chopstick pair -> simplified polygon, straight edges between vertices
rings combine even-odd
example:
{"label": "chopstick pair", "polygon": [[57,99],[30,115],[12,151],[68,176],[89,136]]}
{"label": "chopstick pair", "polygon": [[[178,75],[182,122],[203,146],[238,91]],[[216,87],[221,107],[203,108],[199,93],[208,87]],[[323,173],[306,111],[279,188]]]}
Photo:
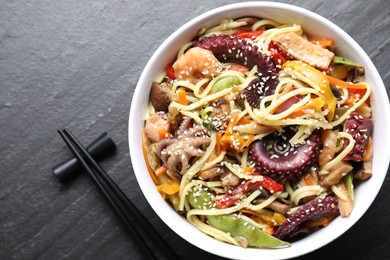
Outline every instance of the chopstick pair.
{"label": "chopstick pair", "polygon": [[[158,259],[158,255],[156,255],[152,247],[150,247],[147,241],[148,240],[152,241],[164,256],[168,259],[180,259],[177,255],[161,236],[145,218],[142,214],[128,198],[125,194],[116,184],[96,161],[92,157],[81,144],[73,135],[67,128],[58,130],[58,132],[68,147],[88,174],[89,174],[99,191],[125,228],[128,233],[141,251],[147,259]],[[142,228],[144,232],[142,232],[137,228]]]}

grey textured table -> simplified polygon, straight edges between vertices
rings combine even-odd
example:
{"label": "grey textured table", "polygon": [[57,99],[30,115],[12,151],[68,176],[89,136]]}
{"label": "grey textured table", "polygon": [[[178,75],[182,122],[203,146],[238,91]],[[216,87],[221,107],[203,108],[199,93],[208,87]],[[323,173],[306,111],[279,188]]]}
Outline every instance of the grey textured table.
{"label": "grey textured table", "polygon": [[[83,175],[67,185],[60,184],[51,173],[51,166],[71,155],[56,132],[58,128],[67,126],[85,143],[90,142],[105,129],[111,134],[118,147],[116,155],[103,162],[103,166],[183,259],[202,259],[217,258],[189,244],[174,233],[161,221],[146,202],[135,179],[129,157],[127,134],[127,120],[133,91],[144,66],[152,54],[167,36],[190,19],[212,8],[239,1],[226,0],[222,1],[179,1],[91,0],[79,1],[71,0],[11,1],[1,0],[0,5],[0,214],[0,259],[140,259],[142,255],[136,248],[87,176]],[[363,1],[282,1],[300,6],[316,12],[337,24],[352,36],[370,56],[377,67],[386,85],[390,87],[390,74],[388,68],[390,57],[390,1],[383,0]],[[350,230],[333,242],[321,249],[299,259],[308,259],[330,257],[336,259],[390,259],[390,183],[388,175],[384,184],[372,206],[360,221]]]}

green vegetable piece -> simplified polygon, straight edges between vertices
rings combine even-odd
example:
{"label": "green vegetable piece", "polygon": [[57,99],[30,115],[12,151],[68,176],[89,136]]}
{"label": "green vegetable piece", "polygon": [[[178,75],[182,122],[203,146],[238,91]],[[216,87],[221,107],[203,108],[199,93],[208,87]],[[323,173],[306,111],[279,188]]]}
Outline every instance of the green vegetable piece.
{"label": "green vegetable piece", "polygon": [[208,188],[201,185],[192,188],[191,192],[187,195],[187,199],[189,203],[193,208],[198,209],[208,209],[212,208],[213,200],[213,194],[211,194],[208,190]]}
{"label": "green vegetable piece", "polygon": [[343,177],[344,184],[346,187],[348,194],[352,201],[354,201],[354,192],[353,177],[353,173],[352,171]]}
{"label": "green vegetable piece", "polygon": [[[222,231],[229,233],[233,238],[237,237],[241,237],[245,238],[248,242],[248,246],[257,247],[267,248],[271,248],[289,246],[289,243],[278,239],[266,233],[249,222],[241,218],[237,214],[233,214],[219,215],[210,215],[206,216],[209,223],[216,228]],[[189,204],[193,207],[197,209],[208,209],[213,208],[213,195],[203,186],[195,186],[192,190],[187,197]]]}
{"label": "green vegetable piece", "polygon": [[335,56],[333,60],[333,62],[337,64],[341,64],[354,67],[361,67],[361,65],[353,61],[343,57]]}
{"label": "green vegetable piece", "polygon": [[224,89],[232,87],[232,86],[240,84],[241,82],[238,77],[234,76],[226,76],[216,81],[211,90],[212,93],[216,93]]}
{"label": "green vegetable piece", "polygon": [[201,113],[202,124],[207,130],[211,131],[215,130],[214,129],[211,123],[211,118],[209,114],[204,110],[202,110]]}
{"label": "green vegetable piece", "polygon": [[263,231],[247,221],[241,218],[236,214],[227,214],[229,215],[208,216],[208,220],[210,224],[216,228],[229,233],[233,237],[242,237],[246,238],[248,242],[248,246],[257,247],[262,247],[271,248],[287,246],[290,244],[275,237],[269,235]]}

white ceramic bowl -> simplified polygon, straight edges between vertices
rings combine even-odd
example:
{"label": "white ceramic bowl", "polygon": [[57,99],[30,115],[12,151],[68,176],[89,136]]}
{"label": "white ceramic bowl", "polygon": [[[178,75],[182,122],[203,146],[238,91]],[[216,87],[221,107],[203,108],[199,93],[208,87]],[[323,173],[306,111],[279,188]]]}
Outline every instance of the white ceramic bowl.
{"label": "white ceramic bowl", "polygon": [[[328,20],[308,10],[291,5],[269,2],[247,2],[224,6],[205,13],[186,23],[165,40],[153,55],[147,64],[139,80],[132,99],[129,122],[129,144],[132,163],[137,180],[147,200],[160,218],[177,234],[192,244],[204,250],[219,256],[236,259],[285,259],[302,255],[317,249],[334,240],[345,232],[358,221],[371,205],[382,185],[389,165],[390,143],[390,108],[385,88],[378,72],[370,59],[360,46],[344,31]],[[335,40],[339,55],[351,58],[364,66],[366,73],[365,80],[372,88],[372,102],[374,126],[373,143],[374,150],[373,173],[372,178],[357,187],[355,196],[356,205],[351,215],[347,218],[337,218],[328,226],[291,245],[292,247],[274,250],[266,249],[243,248],[220,242],[204,234],[189,223],[162,199],[148,173],[142,153],[141,140],[144,117],[149,97],[149,91],[153,80],[159,72],[163,71],[167,64],[173,60],[179,48],[195,36],[200,28],[215,25],[225,18],[236,18],[243,16],[254,16],[272,19],[282,23],[296,23],[301,24],[306,32],[314,36],[325,36]]]}

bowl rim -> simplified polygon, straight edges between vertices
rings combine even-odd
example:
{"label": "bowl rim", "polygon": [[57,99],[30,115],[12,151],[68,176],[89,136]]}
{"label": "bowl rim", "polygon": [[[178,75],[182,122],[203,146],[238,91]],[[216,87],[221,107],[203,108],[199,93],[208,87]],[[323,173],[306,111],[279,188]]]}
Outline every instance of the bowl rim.
{"label": "bowl rim", "polygon": [[[140,116],[139,109],[141,101],[137,98],[143,91],[142,86],[144,81],[151,76],[151,68],[163,51],[170,46],[174,39],[183,34],[192,26],[208,19],[215,14],[230,12],[240,9],[249,8],[275,8],[296,13],[305,17],[316,20],[326,27],[338,34],[350,44],[362,58],[376,85],[376,96],[380,99],[387,98],[387,94],[382,80],[377,70],[369,57],[356,41],[337,25],[318,14],[304,8],[289,4],[273,2],[243,2],[241,3],[229,4],[212,9],[190,20],[180,27],[167,38],[164,41],[153,54],[146,65],[140,77],[134,92],[130,109],[128,127],[128,135],[130,156],[136,178],[145,198],[156,213],[174,232],[187,241],[201,249],[213,254],[229,258],[240,259],[253,259],[260,256],[265,259],[285,259],[306,254],[326,245],[343,234],[357,222],[365,213],[371,205],[379,192],[385,178],[390,161],[390,157],[384,159],[387,166],[382,168],[383,174],[377,177],[377,190],[371,192],[359,212],[349,217],[347,221],[341,218],[339,227],[344,227],[332,231],[332,233],[326,232],[331,236],[320,237],[321,241],[311,247],[303,248],[299,247],[299,250],[292,250],[293,246],[286,249],[279,249],[275,250],[265,249],[245,249],[218,241],[200,232],[190,232],[191,235],[185,234],[181,224],[177,220],[170,217],[172,212],[178,216],[180,215],[170,207],[160,205],[162,200],[157,191],[151,193],[150,188],[151,183],[154,185],[147,172],[142,153],[137,145],[140,145],[140,140],[136,136],[132,134],[132,125]],[[387,100],[387,108],[384,104],[385,110],[380,112],[386,114],[390,119],[390,105]],[[390,121],[384,122],[385,129],[390,130]],[[390,147],[390,137],[386,141],[387,147]],[[254,250],[258,250],[257,254],[251,252]],[[149,180],[144,179],[146,173]]]}

